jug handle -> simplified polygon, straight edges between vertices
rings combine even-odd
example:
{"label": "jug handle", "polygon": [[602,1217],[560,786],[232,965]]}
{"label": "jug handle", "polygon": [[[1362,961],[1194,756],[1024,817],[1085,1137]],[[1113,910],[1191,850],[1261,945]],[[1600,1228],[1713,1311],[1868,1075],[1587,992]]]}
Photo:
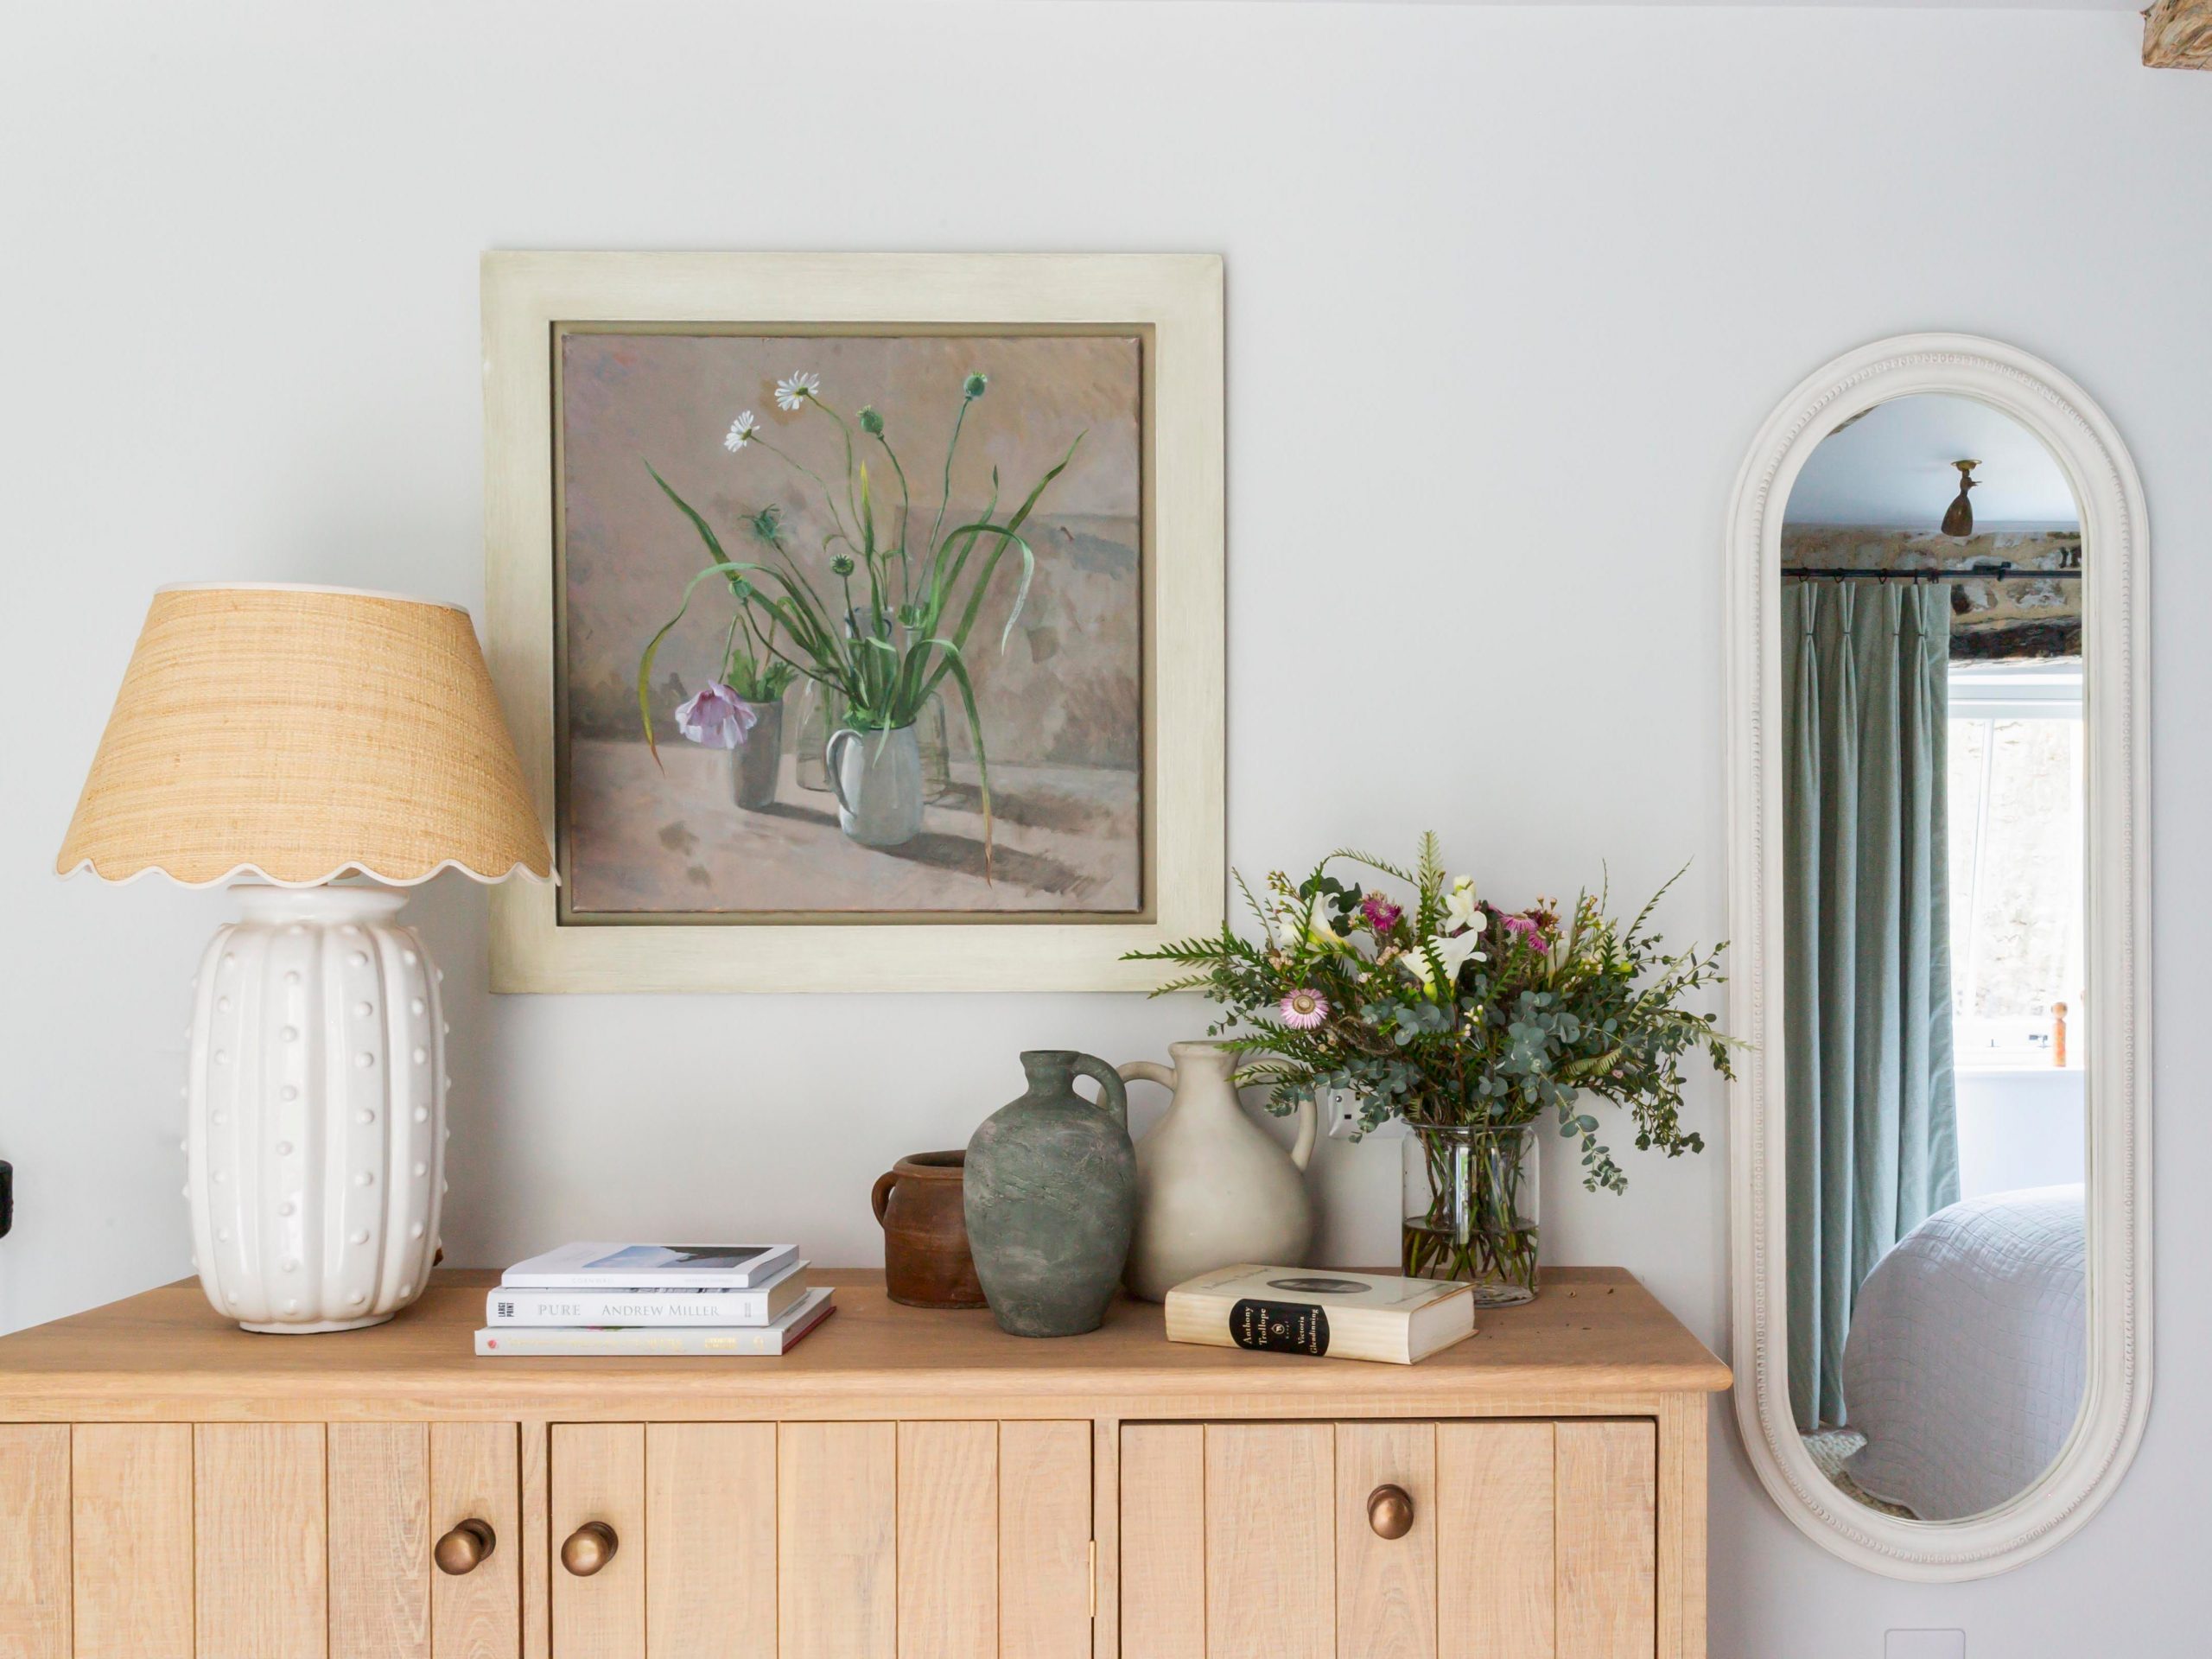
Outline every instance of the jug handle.
{"label": "jug handle", "polygon": [[838,760],[840,740],[857,740],[859,734],[848,728],[842,727],[830,734],[825,744],[825,766],[835,797],[839,805],[849,816],[856,816],[842,789]]}
{"label": "jug handle", "polygon": [[1119,1076],[1124,1083],[1141,1081],[1154,1083],[1173,1090],[1176,1085],[1176,1072],[1173,1068],[1149,1060],[1137,1060],[1124,1064],[1119,1069]]}
{"label": "jug handle", "polygon": [[880,1226],[883,1224],[892,1189],[897,1181],[896,1171],[886,1173],[878,1178],[871,1192],[871,1207]]}
{"label": "jug handle", "polygon": [[1072,1069],[1076,1074],[1090,1077],[1100,1084],[1102,1093],[1097,1104],[1116,1118],[1126,1134],[1128,1122],[1126,1090],[1120,1072],[1106,1062],[1093,1056],[1078,1054]]}
{"label": "jug handle", "polygon": [[[1313,1095],[1309,1093],[1301,1097],[1297,1111],[1299,1127],[1295,1141],[1287,1154],[1295,1168],[1301,1173],[1306,1170],[1318,1138],[1318,1110]],[[1238,1089],[1268,1081],[1268,1073],[1255,1067],[1238,1071],[1231,1077],[1232,1086]]]}

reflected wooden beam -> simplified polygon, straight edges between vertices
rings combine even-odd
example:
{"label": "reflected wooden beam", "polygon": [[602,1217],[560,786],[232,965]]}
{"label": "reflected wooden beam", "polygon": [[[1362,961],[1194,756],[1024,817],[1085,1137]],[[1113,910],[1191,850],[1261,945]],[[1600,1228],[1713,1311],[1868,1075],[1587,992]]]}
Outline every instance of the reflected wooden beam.
{"label": "reflected wooden beam", "polygon": [[2212,70],[2212,0],[2157,0],[2145,13],[2143,60],[2146,67]]}

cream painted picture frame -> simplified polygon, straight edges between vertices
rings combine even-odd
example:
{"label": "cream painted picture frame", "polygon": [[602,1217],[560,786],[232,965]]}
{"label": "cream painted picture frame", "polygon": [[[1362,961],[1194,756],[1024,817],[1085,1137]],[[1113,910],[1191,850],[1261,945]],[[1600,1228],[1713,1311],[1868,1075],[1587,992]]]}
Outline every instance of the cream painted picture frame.
{"label": "cream painted picture frame", "polygon": [[[487,656],[563,885],[492,893],[492,983],[495,992],[1150,990],[1165,966],[1122,956],[1221,926],[1226,891],[1223,266],[1218,256],[494,252],[483,259]],[[760,843],[797,865],[766,897],[727,898],[734,836],[727,757],[677,739],[677,699],[715,677],[694,652],[681,674],[641,653],[652,630],[582,613],[578,584],[607,583],[606,547],[646,546],[672,612],[689,574],[724,561],[702,593],[718,597],[762,498],[724,480],[841,426],[863,441],[913,429],[901,387],[937,385],[971,357],[994,372],[968,376],[969,458],[976,494],[1028,491],[1039,443],[1078,429],[1092,472],[1057,519],[1049,500],[1023,528],[1039,555],[1121,563],[1126,580],[1111,640],[999,623],[1022,613],[1011,575],[995,589],[970,655],[1006,648],[1084,664],[1091,735],[1133,722],[1131,773],[1100,778],[1120,842],[1094,833],[1062,860],[1021,854],[1060,820],[1052,811],[1018,816],[1018,755],[1000,767],[996,881],[965,871],[994,841],[972,783],[930,812],[940,823],[883,885],[895,897],[875,906],[843,796],[798,794],[791,749]],[[636,485],[645,476],[690,512],[661,474],[671,430],[691,448],[704,550],[673,507]],[[849,372],[811,404],[751,384],[787,357],[793,374],[821,358]],[[642,385],[679,387],[684,416],[605,410]],[[834,526],[833,488],[796,452],[801,506]],[[634,677],[639,726],[615,731],[609,686],[616,669]],[[1034,742],[1084,761],[1083,735],[1054,725]],[[597,404],[578,416],[563,399],[586,371]],[[719,440],[741,415],[755,423],[758,446]],[[711,395],[684,353],[713,353]],[[855,767],[876,739],[832,747]],[[1085,788],[1065,766],[1036,787]],[[703,456],[696,429],[709,408],[720,412]],[[1126,699],[1098,714],[1101,679]],[[600,563],[570,572],[579,546]],[[944,494],[960,494],[947,457]]]}

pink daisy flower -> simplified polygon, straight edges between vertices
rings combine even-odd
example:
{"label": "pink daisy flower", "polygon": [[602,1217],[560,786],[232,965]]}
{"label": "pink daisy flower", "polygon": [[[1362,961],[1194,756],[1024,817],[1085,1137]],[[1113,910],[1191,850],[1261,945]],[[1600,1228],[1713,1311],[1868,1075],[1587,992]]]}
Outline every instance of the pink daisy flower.
{"label": "pink daisy flower", "polygon": [[1401,908],[1381,895],[1371,893],[1363,898],[1361,907],[1363,915],[1376,933],[1385,933],[1394,927],[1402,914]]}
{"label": "pink daisy flower", "polygon": [[1307,988],[1299,988],[1284,995],[1279,1004],[1279,1011],[1285,1024],[1294,1029],[1310,1030],[1320,1026],[1330,1013],[1330,1005],[1318,992]]}

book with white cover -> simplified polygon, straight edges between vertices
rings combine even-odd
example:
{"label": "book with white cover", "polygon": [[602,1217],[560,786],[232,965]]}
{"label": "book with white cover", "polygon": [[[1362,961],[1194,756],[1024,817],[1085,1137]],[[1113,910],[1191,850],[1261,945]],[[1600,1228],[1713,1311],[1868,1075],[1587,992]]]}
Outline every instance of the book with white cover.
{"label": "book with white cover", "polygon": [[795,1262],[755,1289],[708,1287],[639,1291],[613,1289],[495,1288],[487,1294],[487,1322],[493,1326],[763,1326],[773,1321],[806,1291],[805,1261]]}
{"label": "book with white cover", "polygon": [[708,1287],[757,1288],[798,1258],[793,1244],[647,1244],[583,1242],[568,1244],[512,1266],[502,1274],[502,1286],[515,1288],[584,1288],[645,1290]]}
{"label": "book with white cover", "polygon": [[1415,1363],[1473,1334],[1473,1301],[1470,1284],[1341,1270],[1236,1264],[1204,1274],[1172,1288],[1166,1298],[1166,1335],[1172,1341],[1406,1364]]}
{"label": "book with white cover", "polygon": [[834,1313],[833,1287],[820,1287],[810,1290],[769,1325],[750,1328],[714,1327],[677,1328],[659,1327],[537,1328],[492,1325],[476,1331],[474,1351],[480,1357],[657,1356],[680,1357],[755,1357],[780,1355],[794,1345]]}

